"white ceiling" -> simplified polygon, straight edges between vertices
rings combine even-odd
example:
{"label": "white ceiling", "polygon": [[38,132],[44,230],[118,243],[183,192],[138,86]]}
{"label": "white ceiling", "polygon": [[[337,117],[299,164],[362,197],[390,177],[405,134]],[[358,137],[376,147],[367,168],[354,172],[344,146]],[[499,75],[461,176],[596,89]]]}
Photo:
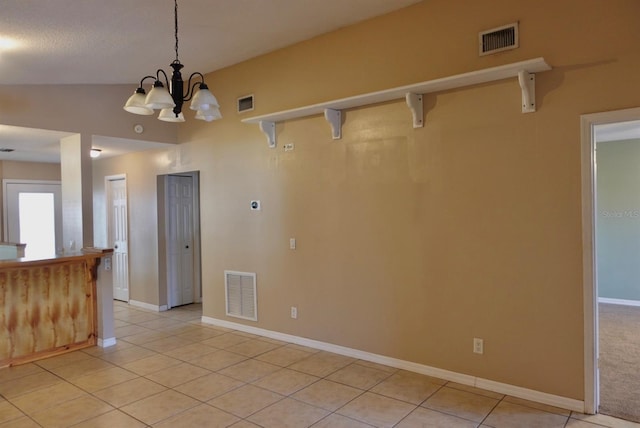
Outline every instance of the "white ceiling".
{"label": "white ceiling", "polygon": [[[175,57],[174,20],[174,0],[2,0],[0,10],[0,36],[15,41],[16,47],[2,51],[0,63],[0,84],[48,84],[137,83],[144,75],[153,74],[159,68],[167,69]],[[179,0],[178,7],[180,60],[185,66],[186,76],[195,71],[207,73],[339,28],[416,3],[421,0]]]}
{"label": "white ceiling", "polygon": [[[168,72],[170,63],[175,59],[174,18],[174,0],[0,0],[0,85],[39,84],[137,84],[141,78],[161,68]],[[196,71],[204,74],[330,31],[416,3],[421,0],[179,0],[178,9],[179,31],[179,59],[185,66],[183,74],[187,76]],[[59,162],[59,138],[70,134],[24,128],[0,126],[0,148],[17,148],[13,153],[0,153],[0,159]],[[123,153],[130,147],[141,147],[141,142],[132,145],[123,140],[104,137],[94,137],[94,142],[101,146],[105,155]],[[160,147],[148,142],[145,148]]]}

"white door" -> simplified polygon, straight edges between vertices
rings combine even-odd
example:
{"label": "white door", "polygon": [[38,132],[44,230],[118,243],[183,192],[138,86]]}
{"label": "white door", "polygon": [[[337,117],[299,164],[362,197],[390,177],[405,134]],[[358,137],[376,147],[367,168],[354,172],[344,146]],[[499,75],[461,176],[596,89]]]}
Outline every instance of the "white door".
{"label": "white door", "polygon": [[112,266],[114,297],[115,299],[129,302],[128,252],[127,206],[126,179],[122,178],[107,178],[107,195],[108,199],[107,204],[109,212],[108,219],[108,233],[109,245],[113,247],[114,251],[112,259]]}
{"label": "white door", "polygon": [[62,217],[61,186],[59,182],[45,182],[4,180],[4,235],[6,241],[26,244],[26,255],[30,257],[49,257],[62,250],[63,246],[62,239]]}
{"label": "white door", "polygon": [[189,176],[169,175],[167,179],[167,276],[169,295],[169,308],[194,302],[194,191],[193,178]]}

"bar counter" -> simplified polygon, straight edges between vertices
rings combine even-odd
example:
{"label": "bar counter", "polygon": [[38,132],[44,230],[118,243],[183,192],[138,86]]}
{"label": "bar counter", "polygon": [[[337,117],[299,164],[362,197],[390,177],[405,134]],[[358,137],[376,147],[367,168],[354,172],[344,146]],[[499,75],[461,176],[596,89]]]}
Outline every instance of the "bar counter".
{"label": "bar counter", "polygon": [[85,251],[42,258],[24,258],[0,261],[0,368],[28,362],[96,344],[98,323],[97,316],[97,293],[96,286],[98,265],[103,257],[111,255],[112,249],[89,249]]}

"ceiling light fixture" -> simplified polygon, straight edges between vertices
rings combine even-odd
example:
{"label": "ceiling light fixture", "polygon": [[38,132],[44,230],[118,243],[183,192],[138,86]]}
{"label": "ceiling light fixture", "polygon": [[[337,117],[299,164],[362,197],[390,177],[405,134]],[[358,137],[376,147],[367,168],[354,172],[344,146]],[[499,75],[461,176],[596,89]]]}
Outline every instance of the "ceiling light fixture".
{"label": "ceiling light fixture", "polygon": [[0,37],[0,51],[13,49],[17,47],[18,46],[18,42],[16,40],[4,37]]}
{"label": "ceiling light fixture", "polygon": [[91,149],[90,152],[90,157],[93,158],[98,158],[101,154],[101,150],[99,149]]}
{"label": "ceiling light fixture", "polygon": [[[195,118],[209,122],[221,118],[218,101],[205,84],[203,74],[198,72],[192,73],[188,80],[186,94],[184,94],[184,82],[180,71],[183,67],[179,60],[178,53],[178,11],[177,0],[174,0],[175,44],[176,59],[170,64],[173,70],[170,82],[164,70],[158,69],[155,76],[146,76],[140,81],[140,85],[126,103],[124,109],[129,112],[142,115],[151,115],[155,109],[160,109],[159,120],[171,122],[184,122],[185,120],[182,108],[184,102],[191,100],[190,109],[196,111]],[[148,79],[154,79],[153,87],[147,96],[142,84]],[[191,84],[193,77],[202,79]],[[160,75],[164,76],[164,83],[160,80]],[[196,85],[199,90],[196,92]]]}

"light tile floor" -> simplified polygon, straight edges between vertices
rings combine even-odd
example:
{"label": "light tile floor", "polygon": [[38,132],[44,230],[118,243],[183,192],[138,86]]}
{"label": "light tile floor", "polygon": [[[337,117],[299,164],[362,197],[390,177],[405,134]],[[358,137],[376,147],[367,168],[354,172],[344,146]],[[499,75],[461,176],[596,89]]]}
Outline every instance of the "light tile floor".
{"label": "light tile floor", "polygon": [[191,305],[161,313],[146,311],[116,301],[115,309],[117,345],[107,348],[93,347],[29,364],[0,370],[0,428],[55,427],[99,427],[117,428],[140,427],[312,427],[316,428],[417,427],[561,427],[583,428],[640,426],[635,424],[601,415],[589,416],[347,357],[236,331],[200,324],[201,305]]}

